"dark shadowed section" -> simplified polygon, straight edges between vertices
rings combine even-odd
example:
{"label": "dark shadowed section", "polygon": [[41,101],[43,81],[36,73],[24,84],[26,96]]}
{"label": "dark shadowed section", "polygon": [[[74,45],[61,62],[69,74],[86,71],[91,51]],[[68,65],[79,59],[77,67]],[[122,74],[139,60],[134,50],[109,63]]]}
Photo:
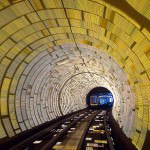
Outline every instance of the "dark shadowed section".
{"label": "dark shadowed section", "polygon": [[108,95],[112,95],[112,94],[107,88],[103,87],[96,87],[90,91],[87,95],[86,98],[86,102],[88,106],[88,107],[92,107],[91,102],[91,98],[92,96],[94,100],[94,97],[96,102],[95,104],[95,108],[98,107],[96,108],[100,107],[102,98],[104,101],[107,101],[106,97],[110,96]]}

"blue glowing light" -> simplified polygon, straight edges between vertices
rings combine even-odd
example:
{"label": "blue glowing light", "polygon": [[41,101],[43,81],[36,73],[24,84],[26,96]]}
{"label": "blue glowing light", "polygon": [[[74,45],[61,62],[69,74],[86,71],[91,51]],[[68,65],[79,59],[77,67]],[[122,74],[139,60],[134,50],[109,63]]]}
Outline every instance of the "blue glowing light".
{"label": "blue glowing light", "polygon": [[98,106],[107,105],[112,106],[114,101],[113,96],[111,93],[99,93],[92,95],[90,98],[90,105],[93,106]]}

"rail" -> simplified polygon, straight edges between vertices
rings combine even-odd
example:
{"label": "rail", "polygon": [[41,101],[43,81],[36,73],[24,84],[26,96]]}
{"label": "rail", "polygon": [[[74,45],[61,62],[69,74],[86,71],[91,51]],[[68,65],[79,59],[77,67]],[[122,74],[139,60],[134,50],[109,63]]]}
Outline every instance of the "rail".
{"label": "rail", "polygon": [[[107,115],[106,116],[107,112],[106,110],[105,114],[101,114],[103,115],[100,115],[98,111],[98,113],[94,115],[93,116],[86,127],[82,136],[80,140],[80,142],[77,149],[78,150],[86,149],[86,146],[91,145],[89,144],[90,142],[92,146],[93,143],[95,146],[96,142],[95,144],[94,141],[100,142],[105,141],[106,139],[108,147],[109,148],[105,148],[107,149],[114,150],[113,142],[110,136],[109,132],[107,128],[107,123],[106,119]],[[95,116],[96,118],[96,116],[101,119],[103,119],[101,120],[100,121],[104,120],[103,121],[103,126],[102,124],[101,130],[100,127],[98,127],[100,129],[95,129],[95,131],[99,132],[100,133],[102,132],[103,133],[105,134],[105,140],[102,137],[102,140],[99,133],[99,135],[96,135],[95,134],[98,134],[96,133],[94,134],[94,128],[93,131],[92,135],[90,131],[91,129],[92,131],[92,126],[95,126],[96,121],[95,123],[94,119],[96,120]],[[87,139],[91,139],[91,141],[89,142],[86,141],[86,138],[87,136]],[[93,139],[96,137],[98,138],[95,140]],[[95,135],[96,136],[94,137],[92,139],[92,136],[95,136],[93,135]],[[100,116],[97,116],[97,114],[99,114]],[[105,149],[104,146],[102,149]],[[99,122],[96,126],[98,126]],[[103,128],[105,131],[103,132]],[[100,123],[101,124],[102,122]]]}
{"label": "rail", "polygon": [[2,143],[0,143],[0,149],[7,149],[16,150],[25,148],[26,146],[31,144],[37,139],[54,128],[60,125],[66,121],[78,115],[87,111],[87,109],[85,109],[75,112],[62,116],[59,117],[51,121],[47,122],[43,125],[39,125],[39,126],[29,130],[30,131],[26,131],[20,134],[15,136],[15,137],[8,139],[8,142],[7,140]]}
{"label": "rail", "polygon": [[43,147],[42,146],[41,150],[47,150],[51,149],[60,138],[66,133],[67,133],[67,130],[68,132],[73,125],[74,125],[86,116],[87,116],[88,112],[86,113],[82,116],[78,118],[75,120],[64,129],[59,133],[51,140]]}
{"label": "rail", "polygon": [[114,150],[114,147],[110,136],[107,129],[106,117],[106,113],[104,116],[104,126],[107,139],[109,147],[110,150]]}
{"label": "rail", "polygon": [[[93,111],[91,110],[85,109],[69,115],[66,115],[55,120],[54,123],[41,130],[38,130],[35,134],[31,135],[17,144],[15,144],[12,146],[6,146],[8,147],[4,149],[16,150],[21,149],[35,149],[46,150],[54,148],[52,147],[57,145],[55,144],[62,139],[61,138],[65,136],[71,128],[77,125],[77,124],[81,124],[84,122],[85,126],[84,127],[81,135],[76,145],[77,149],[77,150],[81,150],[85,148],[86,144],[86,142],[85,144],[87,134],[88,134],[91,127],[94,127],[94,125],[96,118],[100,118],[100,121],[103,121],[103,127],[97,130],[93,130],[93,131],[104,132],[105,136],[105,140],[102,140],[102,141],[106,141],[107,145],[107,149],[109,147],[110,150],[114,150],[113,142],[110,136],[109,132],[107,128],[108,124],[107,123],[107,111],[106,113],[102,113],[102,110],[97,110]],[[34,143],[34,142],[47,136],[48,135],[50,135],[52,137],[47,140],[40,140],[43,142],[40,144],[35,146]],[[101,141],[101,139],[99,136],[99,138],[100,140],[96,139],[96,141]],[[67,122],[69,122],[70,123],[66,125]],[[62,118],[62,120],[58,120],[61,118]],[[65,127],[61,127],[64,125],[65,125]],[[68,139],[66,139],[67,141],[68,143]],[[60,130],[57,132],[55,131]],[[76,133],[76,128],[75,131]]]}
{"label": "rail", "polygon": [[81,138],[77,148],[77,150],[82,150],[82,146],[85,139],[85,137],[91,124],[91,123],[95,117],[100,111],[98,111],[92,115],[89,122],[88,123]]}
{"label": "rail", "polygon": [[[66,118],[65,118],[62,120],[54,124],[49,127],[48,127],[45,129],[44,129],[41,131],[37,133],[25,140],[11,148],[11,150],[16,150],[26,148],[28,144],[29,145],[32,144],[34,141],[41,137],[48,132],[61,125],[65,122],[80,114],[81,114],[81,112],[77,112],[79,113],[76,113]],[[83,111],[83,112],[87,112],[85,111],[87,110]]]}

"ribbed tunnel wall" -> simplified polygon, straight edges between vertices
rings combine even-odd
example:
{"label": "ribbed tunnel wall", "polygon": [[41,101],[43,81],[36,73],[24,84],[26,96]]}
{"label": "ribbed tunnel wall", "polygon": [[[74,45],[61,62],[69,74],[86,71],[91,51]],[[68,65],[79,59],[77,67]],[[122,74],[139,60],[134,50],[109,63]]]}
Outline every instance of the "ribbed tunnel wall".
{"label": "ribbed tunnel wall", "polygon": [[150,130],[150,97],[150,41],[149,27],[150,21],[150,0],[128,0],[124,1],[108,0],[35,0],[0,0],[0,86],[1,90],[0,105],[0,140],[14,136],[19,133],[64,114],[72,112],[86,107],[86,95],[93,87],[102,86],[108,88],[112,93],[115,100],[113,110],[113,115],[126,135],[131,138],[133,143],[138,149],[142,149],[147,130]]}

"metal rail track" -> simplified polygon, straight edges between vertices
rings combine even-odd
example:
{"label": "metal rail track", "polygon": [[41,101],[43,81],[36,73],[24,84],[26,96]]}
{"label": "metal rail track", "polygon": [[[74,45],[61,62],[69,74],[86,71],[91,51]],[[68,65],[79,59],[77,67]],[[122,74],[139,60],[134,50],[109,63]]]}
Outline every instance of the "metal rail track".
{"label": "metal rail track", "polygon": [[[54,129],[57,128],[66,122],[74,118],[75,117],[79,116],[80,115],[82,114],[80,113],[85,113],[84,117],[85,116],[89,111],[90,110],[86,110],[79,112],[72,115],[63,119],[56,123],[42,130],[37,133],[26,139],[14,146],[9,149],[11,150],[15,150],[26,149],[30,148],[30,147],[33,143],[35,141],[41,138]],[[54,137],[51,141],[51,142],[47,142],[49,143],[53,143],[52,141],[54,141]],[[82,115],[80,118],[81,120],[83,117]],[[78,118],[77,120],[79,120]],[[51,145],[53,144],[49,144]]]}
{"label": "metal rail track", "polygon": [[76,124],[78,123],[76,122],[78,122],[82,119],[86,117],[89,113],[88,111],[87,113],[86,113],[83,115],[76,119],[70,124],[60,132],[51,140],[40,149],[43,150],[48,150],[52,148],[62,136],[64,136],[70,129],[72,127]]}
{"label": "metal rail track", "polygon": [[[34,134],[26,138],[20,142],[12,146],[6,146],[9,147],[4,149],[17,150],[46,150],[55,149],[55,148],[59,142],[59,141],[63,141],[59,143],[63,143],[64,139],[66,142],[68,138],[69,139],[70,134],[68,134],[71,129],[74,128],[74,131],[72,132],[76,133],[76,129],[77,129],[79,125],[80,126],[83,128],[83,132],[80,137],[77,141],[74,147],[76,147],[76,150],[82,150],[86,149],[87,144],[86,140],[88,136],[89,133],[88,133],[96,118],[100,116],[98,115],[103,111],[101,110],[94,110],[84,109],[86,110],[79,111],[70,115],[66,115],[65,117],[62,117],[62,120],[56,120],[58,121],[45,128],[39,131],[39,130]],[[107,145],[106,147],[111,150],[114,150],[113,142],[111,137],[110,136],[109,132],[107,125],[107,118],[106,113],[101,115],[101,118],[103,118],[103,128],[107,142],[108,147]],[[74,127],[77,126],[77,128],[75,129]],[[83,126],[84,123],[84,128],[81,126]],[[64,150],[65,150],[64,146],[63,149]],[[61,149],[60,146],[59,149]],[[36,144],[34,143],[37,142]]]}
{"label": "metal rail track", "polygon": [[52,120],[40,125],[33,128],[25,131],[11,138],[7,138],[0,142],[0,149],[3,150],[13,149],[20,150],[25,149],[28,145],[32,145],[33,142],[47,133],[54,128],[58,126],[64,122],[76,116],[82,114],[80,113],[85,113],[86,111],[90,111],[87,109],[81,109],[83,110],[79,110],[79,111],[64,115]]}
{"label": "metal rail track", "polygon": [[114,150],[114,143],[112,137],[110,136],[111,132],[109,126],[109,124],[107,122],[107,110],[104,114],[100,115],[100,112],[94,119],[90,121],[87,127],[84,132],[83,136],[81,138],[80,145],[79,145],[77,150],[82,150],[87,149],[93,147],[95,149],[103,149]]}

